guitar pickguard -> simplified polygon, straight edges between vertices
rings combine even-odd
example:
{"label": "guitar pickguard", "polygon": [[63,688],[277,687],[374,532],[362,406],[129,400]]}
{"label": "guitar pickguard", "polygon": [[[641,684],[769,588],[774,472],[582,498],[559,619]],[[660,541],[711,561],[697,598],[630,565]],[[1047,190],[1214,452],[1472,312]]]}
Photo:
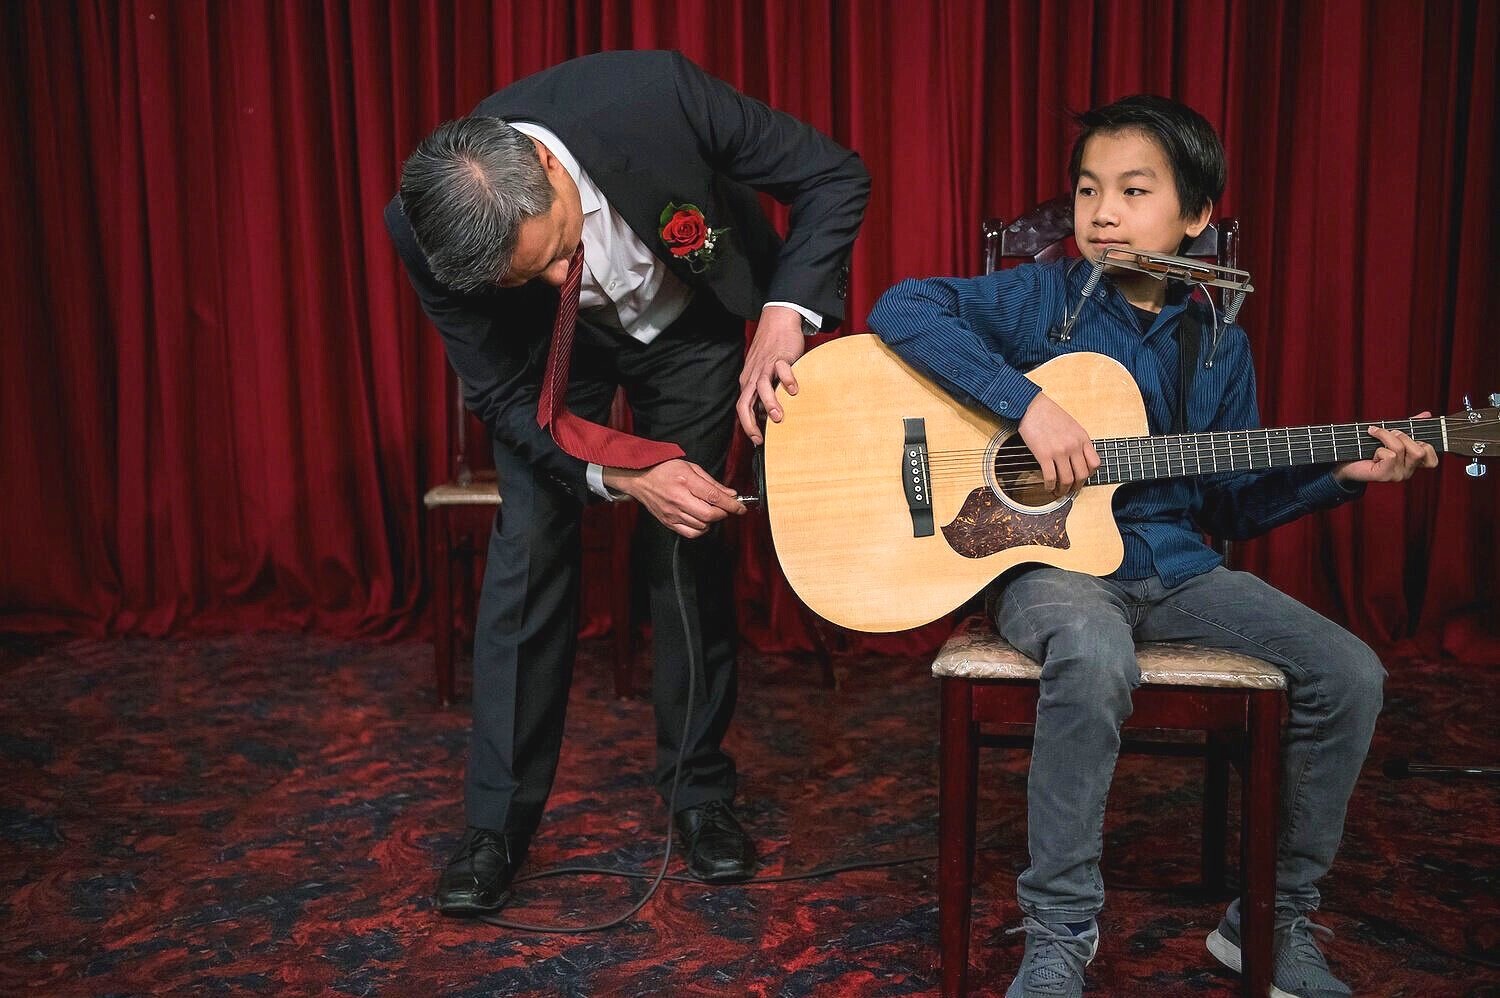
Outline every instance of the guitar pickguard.
{"label": "guitar pickguard", "polygon": [[967,558],[980,559],[1017,546],[1034,545],[1065,549],[1071,546],[1066,531],[1066,517],[1073,503],[1067,502],[1052,511],[1032,514],[1020,512],[1001,501],[989,487],[980,487],[971,492],[953,521],[942,527],[942,533],[954,551]]}

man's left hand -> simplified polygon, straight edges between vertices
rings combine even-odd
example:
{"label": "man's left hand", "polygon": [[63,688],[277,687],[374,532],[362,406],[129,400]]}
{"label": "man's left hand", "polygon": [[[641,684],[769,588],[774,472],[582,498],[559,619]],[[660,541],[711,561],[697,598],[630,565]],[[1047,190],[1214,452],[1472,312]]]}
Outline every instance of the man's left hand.
{"label": "man's left hand", "polygon": [[[1436,452],[1430,444],[1416,440],[1406,434],[1371,425],[1367,432],[1382,443],[1372,458],[1340,464],[1334,471],[1335,478],[1343,482],[1399,482],[1410,478],[1418,468],[1435,468],[1438,463]],[[1413,418],[1421,419],[1431,417],[1431,412],[1424,412]]]}
{"label": "man's left hand", "polygon": [[738,381],[741,389],[736,406],[740,425],[753,444],[758,445],[764,441],[756,411],[757,404],[773,421],[780,422],[783,414],[776,397],[775,387],[778,383],[785,386],[789,394],[797,394],[797,385],[791,366],[802,354],[805,346],[801,314],[791,309],[775,305],[764,308],[751,343]]}

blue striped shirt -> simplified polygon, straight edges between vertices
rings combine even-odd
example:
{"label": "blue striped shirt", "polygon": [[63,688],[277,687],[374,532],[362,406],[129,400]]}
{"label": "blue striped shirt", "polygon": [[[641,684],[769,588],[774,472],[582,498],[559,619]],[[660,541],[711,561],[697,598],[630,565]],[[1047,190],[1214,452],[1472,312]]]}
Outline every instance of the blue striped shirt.
{"label": "blue striped shirt", "polygon": [[[1124,295],[1106,277],[1083,309],[1067,343],[1048,337],[1049,330],[1060,329],[1066,307],[1076,308],[1090,268],[1073,260],[1022,266],[975,278],[908,279],[885,292],[869,315],[869,326],[903,358],[961,399],[1018,422],[1040,389],[1024,373],[1065,352],[1101,352],[1126,366],[1142,393],[1151,434],[1172,433],[1179,389],[1176,323],[1186,307],[1203,309],[1200,357],[1187,404],[1187,430],[1195,432],[1259,428],[1253,364],[1245,331],[1236,324],[1225,330],[1216,345],[1207,308],[1189,300],[1181,286],[1144,333]],[[1221,564],[1221,557],[1203,541],[1202,531],[1231,540],[1248,539],[1314,510],[1330,508],[1361,495],[1363,487],[1347,488],[1334,479],[1327,464],[1128,483],[1116,490],[1113,507],[1124,539],[1124,560],[1113,576],[1124,580],[1157,576],[1170,587]],[[1201,366],[1212,350],[1212,367]]]}

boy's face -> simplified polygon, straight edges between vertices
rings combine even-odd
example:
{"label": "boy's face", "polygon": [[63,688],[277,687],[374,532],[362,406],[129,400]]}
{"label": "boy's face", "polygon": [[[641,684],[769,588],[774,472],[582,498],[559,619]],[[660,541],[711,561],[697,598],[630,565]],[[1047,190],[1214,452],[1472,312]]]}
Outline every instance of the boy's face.
{"label": "boy's face", "polygon": [[1184,219],[1171,167],[1159,145],[1140,130],[1095,134],[1086,141],[1080,165],[1079,179],[1074,194],[1074,236],[1084,258],[1096,263],[1110,244],[1151,252],[1177,254],[1184,238],[1199,235],[1207,224],[1212,211],[1211,203],[1196,217]]}

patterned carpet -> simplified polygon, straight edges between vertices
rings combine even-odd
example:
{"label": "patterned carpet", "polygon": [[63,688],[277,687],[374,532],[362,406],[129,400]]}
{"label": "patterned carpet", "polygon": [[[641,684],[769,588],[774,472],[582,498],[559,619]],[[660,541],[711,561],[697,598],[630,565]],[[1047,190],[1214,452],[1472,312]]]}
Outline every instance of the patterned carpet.
{"label": "patterned carpet", "polygon": [[[936,915],[932,861],[799,883],[721,888],[670,882],[633,923],[605,934],[541,936],[443,920],[429,906],[436,864],[458,839],[466,711],[433,707],[428,646],[349,643],[292,635],[248,635],[212,640],[37,643],[15,639],[0,646],[0,994],[69,995],[173,994],[870,996],[936,994]],[[1387,658],[1392,674],[1379,740],[1354,802],[1343,856],[1325,888],[1330,957],[1362,996],[1500,996],[1500,784],[1385,779],[1379,765],[1394,754],[1439,761],[1500,761],[1500,665],[1470,665],[1411,653]],[[937,689],[920,661],[869,659],[839,661],[840,690],[822,690],[809,660],[747,655],[732,747],[742,767],[741,815],[758,838],[767,874],[934,851]],[[1120,763],[1105,849],[1110,898],[1089,994],[1232,996],[1235,984],[1202,948],[1223,904],[1178,886],[1195,878],[1199,770],[1189,761],[1134,756]],[[666,818],[648,787],[649,705],[608,696],[606,647],[585,645],[558,788],[528,865],[534,871],[575,860],[653,870]],[[988,753],[982,765],[989,793],[981,810],[972,979],[977,994],[1002,994],[1020,957],[1012,883],[1022,864],[1025,755]],[[591,921],[628,906],[644,883],[593,877],[522,884],[509,914],[526,919]]]}

